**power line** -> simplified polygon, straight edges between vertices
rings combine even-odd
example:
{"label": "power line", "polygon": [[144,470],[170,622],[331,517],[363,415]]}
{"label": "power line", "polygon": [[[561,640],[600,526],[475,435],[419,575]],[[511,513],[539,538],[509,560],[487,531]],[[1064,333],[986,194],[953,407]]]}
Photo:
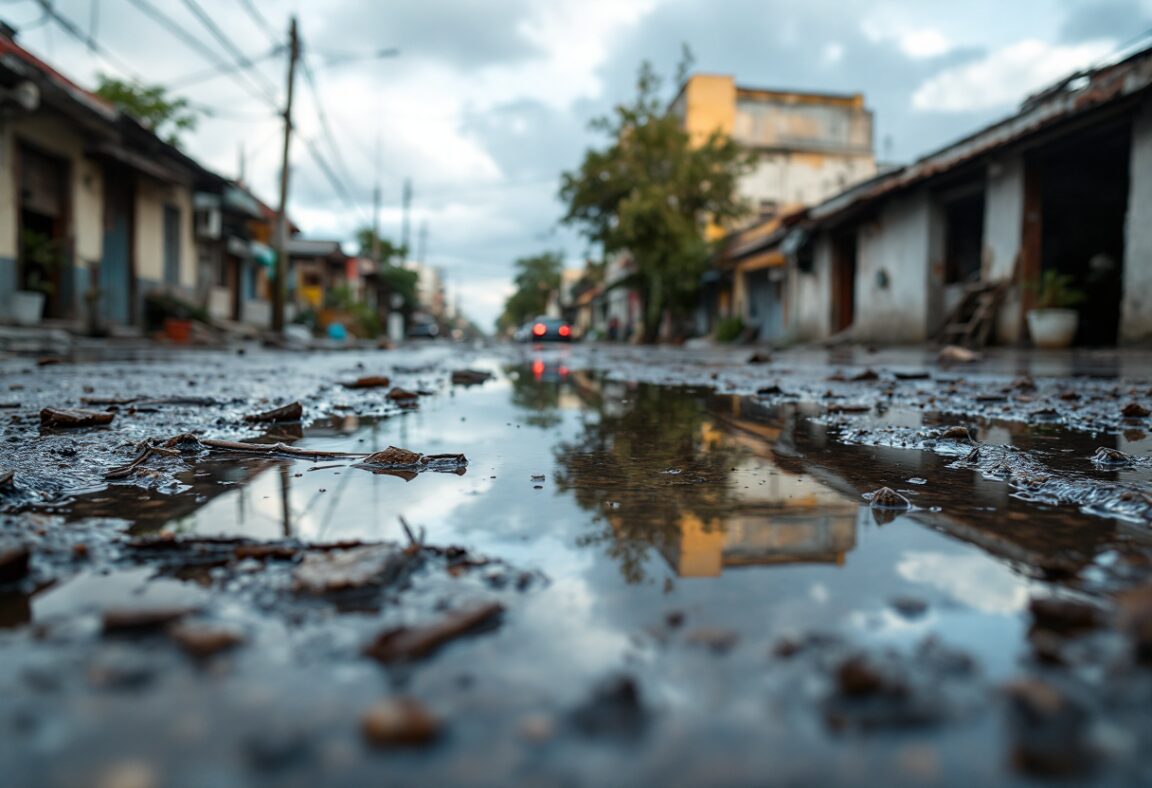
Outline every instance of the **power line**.
{"label": "power line", "polygon": [[[219,55],[201,40],[187,31],[184,27],[158,8],[149,0],[128,0],[140,11],[211,63],[221,68],[230,67],[230,63]],[[278,109],[278,102],[273,94],[271,98],[258,86],[248,80],[241,82],[239,77],[247,77],[246,71],[236,70],[237,84],[243,85],[250,94]],[[260,90],[260,95],[253,94],[252,89]]]}
{"label": "power line", "polygon": [[[221,76],[226,76],[243,70],[247,67],[239,64],[225,62],[220,65],[209,69],[205,69],[174,79],[168,80],[167,90],[176,90]],[[282,55],[285,47],[281,44],[264,53],[256,56],[251,59],[252,64],[263,62]]]}
{"label": "power line", "polygon": [[313,139],[297,135],[305,144],[317,165],[321,170],[338,196],[348,208],[359,213],[362,221],[366,226],[372,224],[365,216],[363,210],[354,198],[346,185],[339,177],[325,158]]}
{"label": "power line", "polygon": [[315,111],[320,124],[322,134],[326,141],[337,168],[344,181],[352,182],[355,180],[349,176],[350,171],[342,155],[329,121],[327,113],[322,103],[320,92],[305,49],[304,55],[301,59],[305,80],[313,99]]}
{"label": "power line", "polygon": [[72,37],[84,44],[93,52],[98,54],[122,73],[129,76],[133,81],[140,83],[141,79],[130,66],[101,45],[98,41],[84,31],[74,22],[57,11],[49,0],[37,0],[45,15],[49,16],[58,26]]}
{"label": "power line", "polygon": [[[203,9],[196,0],[183,0],[185,6],[192,12],[218,43],[230,53],[238,64],[249,68],[253,65],[250,59],[236,46]],[[262,88],[273,103],[277,103],[276,89],[259,71],[243,72],[257,78]]]}
{"label": "power line", "polygon": [[279,44],[279,37],[274,31],[273,27],[252,0],[237,0],[240,4],[254,22],[258,28],[260,28],[269,41],[275,45]]}

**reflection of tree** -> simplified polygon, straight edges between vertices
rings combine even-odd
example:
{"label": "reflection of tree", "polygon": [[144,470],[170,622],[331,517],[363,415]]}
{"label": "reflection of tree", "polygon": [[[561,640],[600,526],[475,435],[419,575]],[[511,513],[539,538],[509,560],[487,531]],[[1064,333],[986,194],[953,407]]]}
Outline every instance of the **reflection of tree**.
{"label": "reflection of tree", "polygon": [[692,516],[707,524],[731,510],[732,498],[728,474],[735,461],[735,451],[713,439],[706,439],[704,403],[681,390],[643,385],[629,392],[628,403],[622,411],[618,402],[599,407],[599,418],[585,423],[583,434],[576,442],[557,446],[557,487],[572,492],[580,506],[597,514],[594,520],[600,530],[581,539],[583,545],[604,544],[609,555],[619,562],[622,574],[630,583],[644,580],[643,566],[650,549],[676,545],[684,516]]}

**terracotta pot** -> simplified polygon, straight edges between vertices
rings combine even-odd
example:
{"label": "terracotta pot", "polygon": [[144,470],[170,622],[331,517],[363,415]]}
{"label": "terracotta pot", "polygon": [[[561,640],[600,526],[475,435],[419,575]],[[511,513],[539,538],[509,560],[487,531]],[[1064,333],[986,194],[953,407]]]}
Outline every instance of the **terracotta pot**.
{"label": "terracotta pot", "polygon": [[190,340],[192,328],[192,320],[182,319],[167,318],[164,322],[164,332],[166,337],[173,342],[180,344],[187,344]]}
{"label": "terracotta pot", "polygon": [[1032,309],[1027,314],[1028,325],[1033,345],[1039,348],[1065,348],[1070,346],[1076,334],[1079,316],[1076,310],[1068,309],[1054,309]]}

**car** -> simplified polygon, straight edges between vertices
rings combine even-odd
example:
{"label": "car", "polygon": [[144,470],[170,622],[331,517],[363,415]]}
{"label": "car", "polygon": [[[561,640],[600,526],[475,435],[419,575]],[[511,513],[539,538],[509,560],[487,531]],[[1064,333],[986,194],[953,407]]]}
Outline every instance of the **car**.
{"label": "car", "polygon": [[540,316],[522,325],[515,334],[516,341],[527,342],[571,342],[573,338],[573,330],[570,324],[559,318]]}
{"label": "car", "polygon": [[421,338],[432,339],[436,338],[439,334],[439,327],[434,321],[414,321],[409,327],[407,333],[407,337],[411,339]]}

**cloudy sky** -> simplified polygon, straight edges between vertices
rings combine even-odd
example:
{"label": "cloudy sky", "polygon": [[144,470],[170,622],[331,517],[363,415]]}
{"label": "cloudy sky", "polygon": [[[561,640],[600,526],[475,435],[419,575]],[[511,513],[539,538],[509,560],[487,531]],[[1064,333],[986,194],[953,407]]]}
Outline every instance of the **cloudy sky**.
{"label": "cloudy sky", "polygon": [[[630,97],[637,65],[646,58],[670,76],[685,42],[696,56],[695,70],[734,74],[741,85],[863,93],[875,113],[877,156],[886,161],[905,162],[1010,112],[1024,95],[1075,69],[1100,61],[1152,28],[1152,0],[803,0],[157,0],[55,0],[54,8],[99,45],[96,52],[44,17],[36,0],[2,0],[0,16],[21,30],[20,41],[82,84],[92,85],[97,71],[165,84],[211,112],[184,144],[190,153],[223,174],[236,176],[243,154],[249,183],[269,204],[275,201],[280,139],[273,101],[282,102],[286,58],[271,54],[295,13],[319,102],[305,78],[297,82],[299,141],[292,150],[291,214],[308,236],[347,239],[370,219],[373,181],[382,184],[382,234],[399,238],[403,179],[413,179],[412,244],[422,223],[428,225],[427,261],[444,269],[452,295],[476,321],[490,326],[508,292],[512,260],[546,249],[560,249],[578,266],[586,247],[571,231],[556,226],[562,209],[556,198],[559,172],[577,165],[585,148],[601,143],[587,121]],[[257,64],[243,76],[233,73],[204,78],[204,72],[235,61],[225,42]],[[310,140],[333,170],[338,186],[325,176],[305,140]],[[219,41],[196,11],[214,22],[227,42]],[[183,34],[165,28],[158,15],[173,21]],[[400,50],[394,57],[371,57],[389,47]]]}

